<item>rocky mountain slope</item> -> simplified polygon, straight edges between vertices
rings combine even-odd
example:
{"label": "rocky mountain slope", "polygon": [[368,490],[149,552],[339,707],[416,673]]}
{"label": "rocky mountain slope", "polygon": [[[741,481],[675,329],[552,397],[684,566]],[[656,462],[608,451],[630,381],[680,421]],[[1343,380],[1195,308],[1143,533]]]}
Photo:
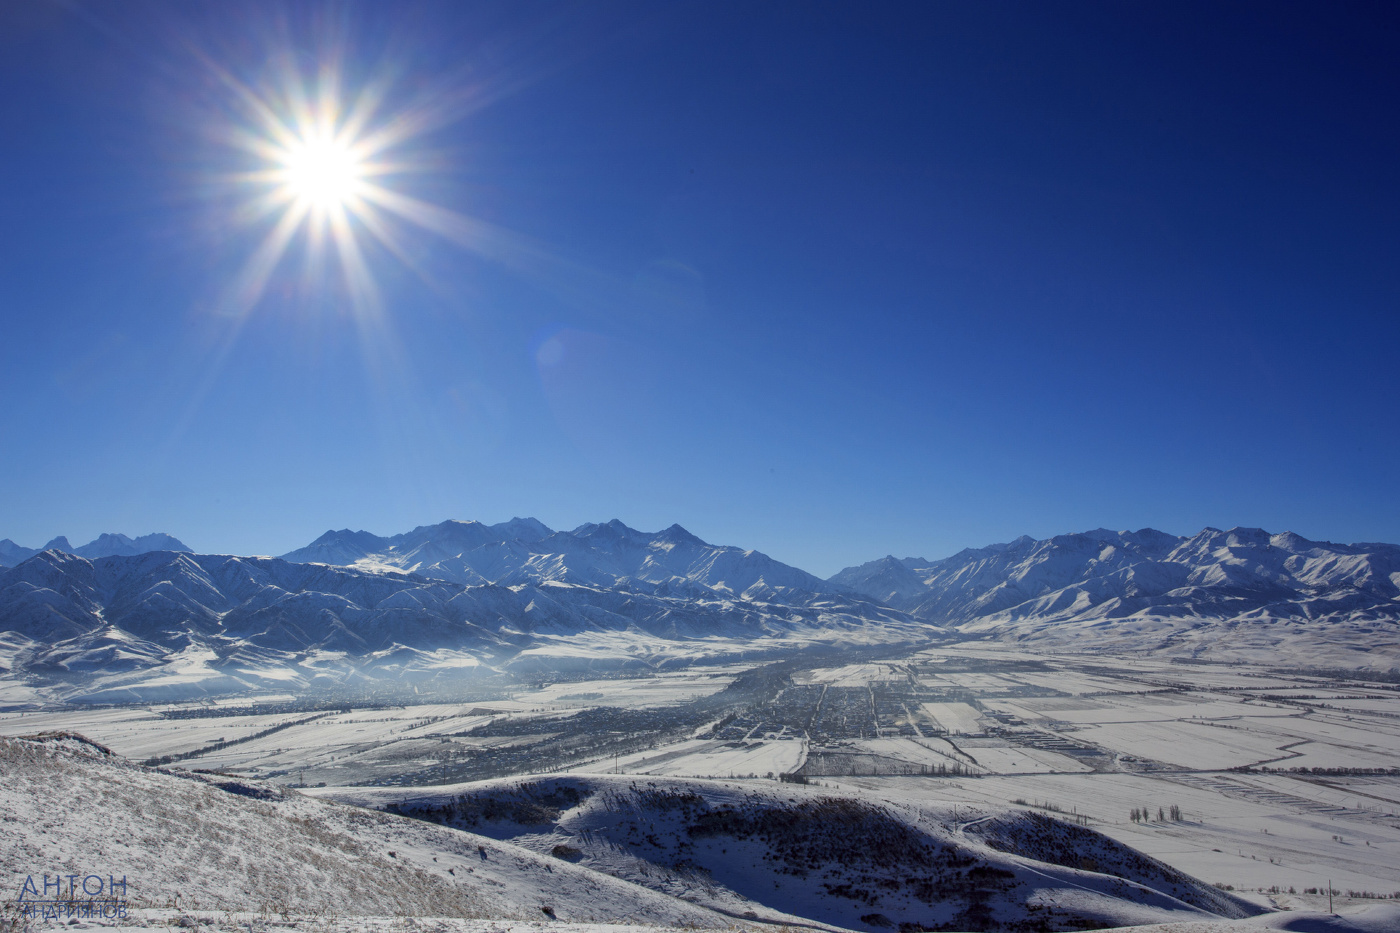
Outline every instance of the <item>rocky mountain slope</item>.
{"label": "rocky mountain slope", "polygon": [[1034,813],[971,810],[938,805],[905,806],[844,792],[763,781],[735,782],[573,775],[405,790],[339,790],[337,796],[520,845],[742,919],[782,923],[818,923],[856,930],[1062,930],[1216,917],[1241,918],[1258,909],[1084,827]]}
{"label": "rocky mountain slope", "polygon": [[1400,665],[1400,546],[1384,544],[1334,544],[1242,527],[1225,531],[1209,528],[1187,539],[1148,529],[1130,533],[1099,530],[1038,541],[1027,537],[933,561],[888,557],[839,572],[830,581],[922,618],[956,626],[961,633],[1046,646],[1165,652],[1225,659],[1274,651],[1302,662],[1348,667]]}

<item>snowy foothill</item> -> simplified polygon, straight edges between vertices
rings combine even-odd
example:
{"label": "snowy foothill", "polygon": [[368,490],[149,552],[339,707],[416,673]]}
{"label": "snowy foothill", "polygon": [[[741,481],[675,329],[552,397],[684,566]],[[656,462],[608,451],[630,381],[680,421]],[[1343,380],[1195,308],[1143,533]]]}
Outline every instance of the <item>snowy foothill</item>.
{"label": "snowy foothill", "polygon": [[49,892],[49,877],[111,878],[124,912],[139,920],[146,910],[245,912],[294,917],[406,916],[609,922],[712,928],[752,922],[876,930],[906,922],[992,930],[1033,921],[1048,930],[1209,917],[1242,918],[1259,909],[1086,829],[1035,814],[902,807],[862,795],[791,785],[586,776],[501,781],[426,791],[339,791],[350,807],[258,781],[217,774],[143,768],[80,736],[53,733],[45,737],[0,740],[6,782],[0,792],[0,863],[13,881],[16,909],[69,909],[80,897]]}
{"label": "snowy foothill", "polygon": [[709,911],[514,845],[373,811],[317,800],[264,783],[189,772],[165,772],[139,767],[87,741],[69,736],[37,740],[0,740],[5,780],[0,790],[0,861],[9,886],[7,903],[23,893],[25,879],[74,873],[124,878],[122,898],[137,917],[147,908],[333,917],[388,915],[479,918],[500,921],[541,919],[545,908],[557,918],[575,922],[627,922],[671,926],[723,927],[727,923]]}

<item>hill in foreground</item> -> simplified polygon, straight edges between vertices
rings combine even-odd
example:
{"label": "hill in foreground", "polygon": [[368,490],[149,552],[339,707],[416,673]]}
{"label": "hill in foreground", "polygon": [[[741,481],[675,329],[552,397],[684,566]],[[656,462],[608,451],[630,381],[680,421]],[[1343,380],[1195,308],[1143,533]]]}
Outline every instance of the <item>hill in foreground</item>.
{"label": "hill in foreground", "polygon": [[73,873],[126,878],[126,897],[138,919],[146,908],[319,916],[401,916],[543,920],[551,916],[574,922],[628,921],[663,926],[724,927],[726,919],[702,908],[511,844],[395,816],[308,797],[267,784],[198,773],[161,771],[137,766],[77,737],[52,737],[44,740],[0,739],[0,871],[15,882],[5,899],[14,897],[26,877]]}
{"label": "hill in foreground", "polygon": [[856,930],[947,930],[980,931],[1069,930],[1211,918],[1239,919],[1257,912],[1257,908],[1087,828],[1035,813],[979,810],[939,805],[912,807],[815,787],[767,782],[733,782],[571,775],[541,779],[509,779],[448,787],[348,792],[355,801],[520,845],[700,905],[739,920],[823,925]]}
{"label": "hill in foreground", "polygon": [[[794,786],[671,781],[634,784],[627,778],[575,776],[428,789],[377,801],[465,828],[317,799],[261,782],[136,766],[79,736],[0,740],[0,868],[13,880],[0,928],[16,929],[13,899],[28,875],[109,874],[125,879],[129,915],[117,925],[132,931],[179,928],[262,932],[274,927],[292,933],[499,933],[503,921],[519,933],[539,933],[563,923],[582,933],[639,933],[646,929],[772,929],[764,919],[817,929],[838,928],[829,919],[860,912],[851,928],[919,930],[924,923],[901,918],[901,910],[957,918],[939,925],[949,929],[1050,930],[1167,921],[1139,933],[1245,933],[1267,929],[1335,933],[1378,933],[1395,929],[1400,912],[1386,904],[1343,917],[1285,912],[1237,919],[1255,909],[1088,830],[1019,813],[897,807],[886,802]],[[73,919],[78,930],[111,923]],[[688,849],[688,866],[675,857]]]}

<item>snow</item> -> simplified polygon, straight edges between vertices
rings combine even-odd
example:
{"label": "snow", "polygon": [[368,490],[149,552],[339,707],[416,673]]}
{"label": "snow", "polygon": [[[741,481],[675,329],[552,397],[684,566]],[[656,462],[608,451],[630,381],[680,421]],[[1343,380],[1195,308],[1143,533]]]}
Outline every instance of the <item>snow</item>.
{"label": "snow", "polygon": [[[377,917],[373,916],[300,918],[290,915],[155,909],[145,911],[142,919],[120,921],[120,929],[138,933],[167,933],[173,927],[191,927],[221,933],[270,933],[274,930],[290,933],[546,933],[558,929],[561,921],[484,920],[434,916],[420,917]],[[1293,933],[1391,933],[1400,927],[1400,913],[1391,905],[1360,904],[1339,908],[1336,914],[1305,910],[1238,920],[1177,921],[1129,928],[1134,933],[1262,933],[1268,929]],[[569,928],[577,933],[666,933],[669,929],[680,933],[689,929],[607,923],[569,923]],[[78,922],[69,929],[86,930],[102,928],[113,924],[95,920]],[[752,929],[756,924],[733,924],[730,930]],[[1125,928],[1108,928],[1107,933]]]}
{"label": "snow", "polygon": [[[1050,852],[1068,824],[1012,812],[893,803],[871,795],[765,782],[682,781],[597,775],[567,775],[545,779],[507,780],[434,788],[336,791],[338,797],[367,805],[383,806],[516,842],[543,853],[565,845],[580,864],[663,891],[679,894],[727,914],[784,923],[802,919],[859,930],[909,920],[927,925],[956,919],[965,908],[957,879],[968,864],[979,864],[988,877],[1003,878],[997,894],[979,894],[985,909],[1007,921],[1039,911],[1055,926],[1071,915],[1095,922],[1155,922],[1170,914],[1185,920],[1205,909],[1239,917],[1251,911],[1211,888],[1171,874],[1112,847],[1100,849],[1099,837],[1085,830],[1075,838],[1076,859],[1095,857],[1142,882],[1105,884],[1105,875],[1036,859]],[[995,845],[985,844],[982,826],[1000,820]]]}
{"label": "snow", "polygon": [[[651,536],[612,522],[560,534],[538,527],[443,523],[392,541],[334,532],[318,546],[356,552],[359,571],[318,564],[166,553],[97,559],[45,554],[5,574],[0,681],[0,736],[73,729],[137,761],[237,742],[184,761],[187,766],[332,783],[322,794],[375,796],[336,783],[412,775],[453,754],[504,757],[569,727],[565,718],[595,706],[659,711],[720,693],[742,672],[803,650],[884,646],[885,655],[838,655],[792,676],[808,696],[845,694],[852,731],[822,739],[815,716],[767,720],[753,709],[721,740],[691,719],[654,747],[585,762],[583,780],[681,785],[711,775],[732,785],[731,803],[764,798],[764,809],[817,794],[848,795],[897,810],[923,833],[971,823],[946,816],[949,807],[1058,814],[1211,883],[1248,891],[1258,903],[1308,912],[1325,907],[1306,887],[1391,893],[1400,877],[1400,774],[1356,773],[1400,768],[1400,691],[1382,674],[1327,677],[1317,667],[1388,668],[1397,662],[1394,547],[1329,545],[1238,529],[1183,538],[1102,531],[965,553],[948,562],[882,561],[881,580],[925,619],[958,609],[964,633],[990,640],[926,646],[940,629],[830,587],[816,593],[756,552],[711,547],[675,527]],[[604,832],[587,812],[574,825],[508,833],[515,874],[494,876],[489,905],[447,891],[431,860],[476,854],[416,837],[400,822],[361,824],[283,790],[236,812],[207,780],[112,767],[53,752],[50,771],[25,758],[28,787],[0,787],[5,858],[127,858],[129,845],[80,841],[124,823],[48,813],[36,802],[44,792],[83,802],[118,800],[118,818],[144,831],[139,865],[178,873],[181,855],[163,841],[184,818],[216,841],[225,823],[255,840],[248,870],[295,863],[294,884],[310,885],[319,864],[355,872],[307,826],[353,840],[392,838],[398,867],[428,873],[458,916],[440,921],[455,930],[480,915],[530,922],[547,896],[563,922],[645,917],[648,922],[717,925],[753,920],[871,927],[837,910],[817,917],[808,906],[830,893],[776,875],[753,839],[700,847],[711,888],[614,836],[573,864],[548,855],[579,832]],[[439,700],[490,683],[471,701],[290,712],[264,706],[213,718],[166,719],[208,705],[296,704],[321,684],[430,686]],[[1175,920],[1181,930],[1396,928],[1389,907],[1355,899],[1342,922],[1304,913],[1264,921]],[[1024,902],[1076,909],[1117,922],[1160,920],[1161,903],[1115,906],[1059,880],[1036,889],[1027,868]],[[1236,603],[1227,588],[1258,581],[1311,588],[1290,607]],[[249,895],[226,877],[206,890],[188,873],[178,888],[230,911]],[[401,568],[439,566],[495,574],[470,585],[404,575]],[[438,912],[390,871],[391,895],[423,917]],[[762,778],[803,770],[824,787],[798,789]],[[57,708],[60,701],[146,702],[147,707]],[[50,681],[23,668],[36,658],[69,672]],[[573,903],[643,906],[562,916]],[[468,733],[500,719],[521,728],[487,737]],[[142,619],[180,619],[164,642]],[[218,865],[218,854],[195,842],[193,865]],[[1183,820],[1155,818],[1173,805],[1185,811]],[[578,895],[600,875],[603,894]],[[925,777],[940,766],[972,774]],[[877,695],[905,697],[876,711]],[[747,867],[736,875],[719,856]]]}
{"label": "snow", "polygon": [[792,738],[738,742],[723,742],[695,740],[618,758],[608,770],[628,774],[717,778],[750,775],[769,776],[797,771],[806,756],[805,742]]}
{"label": "snow", "polygon": [[1020,646],[1080,651],[1149,651],[1184,658],[1260,661],[1271,655],[1291,655],[1321,667],[1389,669],[1400,661],[1400,546],[1383,544],[1340,545],[1242,527],[1225,531],[1208,528],[1190,539],[1145,529],[1137,532],[1094,531],[965,551],[941,561],[882,559],[838,572],[831,581],[929,620],[954,623],[965,636],[994,638]]}
{"label": "snow", "polygon": [[0,785],[0,870],[19,878],[54,870],[112,873],[126,877],[134,910],[175,905],[183,909],[342,916],[395,914],[525,920],[540,918],[542,905],[566,922],[631,921],[670,926],[725,927],[723,919],[693,905],[513,845],[401,818],[342,806],[253,783],[149,771],[66,743],[0,740],[6,782]]}
{"label": "snow", "polygon": [[980,713],[973,707],[965,703],[945,702],[927,702],[922,704],[922,709],[937,723],[939,728],[950,733],[979,733],[983,731],[980,721]]}
{"label": "snow", "polygon": [[475,522],[450,521],[385,538],[364,532],[330,531],[308,546],[284,555],[289,561],[339,564],[373,572],[410,572],[469,585],[559,582],[611,588],[624,584],[679,586],[725,594],[795,589],[810,593],[841,592],[841,588],[750,549],[708,545],[676,524],[657,533],[639,532],[616,520],[603,524],[586,524],[569,532],[555,532],[534,519],[516,519],[489,527]]}
{"label": "snow", "polygon": [[[1033,914],[1063,926],[1247,916],[1255,910],[1090,832],[1014,811],[909,804],[872,795],[766,782],[723,782],[585,775],[408,790],[319,791],[373,806],[394,803],[421,817],[444,805],[452,827],[344,805],[253,780],[136,767],[81,738],[56,736],[40,740],[0,739],[0,869],[20,880],[57,871],[124,878],[129,927],[293,928],[315,921],[317,930],[386,930],[385,913],[426,920],[387,929],[484,930],[472,918],[533,930],[544,921],[596,927],[596,933],[632,933],[628,923],[667,928],[724,928],[763,923],[869,930],[909,916],[956,918],[975,904],[1008,922]],[[1061,837],[1073,828],[1075,850],[1133,879],[1127,881],[1050,860]],[[999,881],[984,889],[958,881],[969,864]]]}
{"label": "snow", "polygon": [[[425,684],[439,692],[504,671],[519,674],[640,671],[783,656],[817,647],[925,644],[935,629],[896,611],[837,593],[767,585],[760,598],[742,599],[686,577],[656,581],[619,577],[584,583],[547,580],[504,585],[454,583],[397,573],[380,573],[271,559],[159,552],[94,560],[48,551],[0,574],[0,625],[9,628],[0,647],[0,687],[19,697],[34,697],[12,685],[24,684],[42,700],[73,703],[167,702],[273,690],[301,692],[373,681],[404,687]],[[737,560],[729,551],[692,541],[684,547]],[[745,552],[742,561],[759,561],[770,584],[773,570],[765,557]]]}

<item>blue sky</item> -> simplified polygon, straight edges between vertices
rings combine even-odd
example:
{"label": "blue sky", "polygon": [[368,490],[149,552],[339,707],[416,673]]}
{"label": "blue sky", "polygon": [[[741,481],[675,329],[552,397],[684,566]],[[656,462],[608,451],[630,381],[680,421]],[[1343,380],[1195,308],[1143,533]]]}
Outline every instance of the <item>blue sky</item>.
{"label": "blue sky", "polygon": [[[79,543],[107,531],[172,533],[202,552],[284,553],[334,526],[393,533],[427,522],[533,515],[557,529],[615,517],[648,531],[678,522],[707,540],[756,548],[822,575],[888,553],[934,557],[1019,535],[1151,526],[1176,533],[1246,524],[1338,541],[1400,541],[1400,364],[1400,24],[1389,5],[1250,3],[775,3],[107,4],[37,0],[0,9],[0,439],[0,535],[34,547],[60,533]],[[306,79],[335,66],[344,100],[383,87],[371,127],[429,113],[382,156],[397,170],[377,182],[434,210],[434,222],[391,217],[385,246],[351,217],[373,301],[301,229],[253,299],[236,288],[280,215],[250,216],[266,161],[235,142],[261,130],[238,90],[277,106],[289,64]]]}

